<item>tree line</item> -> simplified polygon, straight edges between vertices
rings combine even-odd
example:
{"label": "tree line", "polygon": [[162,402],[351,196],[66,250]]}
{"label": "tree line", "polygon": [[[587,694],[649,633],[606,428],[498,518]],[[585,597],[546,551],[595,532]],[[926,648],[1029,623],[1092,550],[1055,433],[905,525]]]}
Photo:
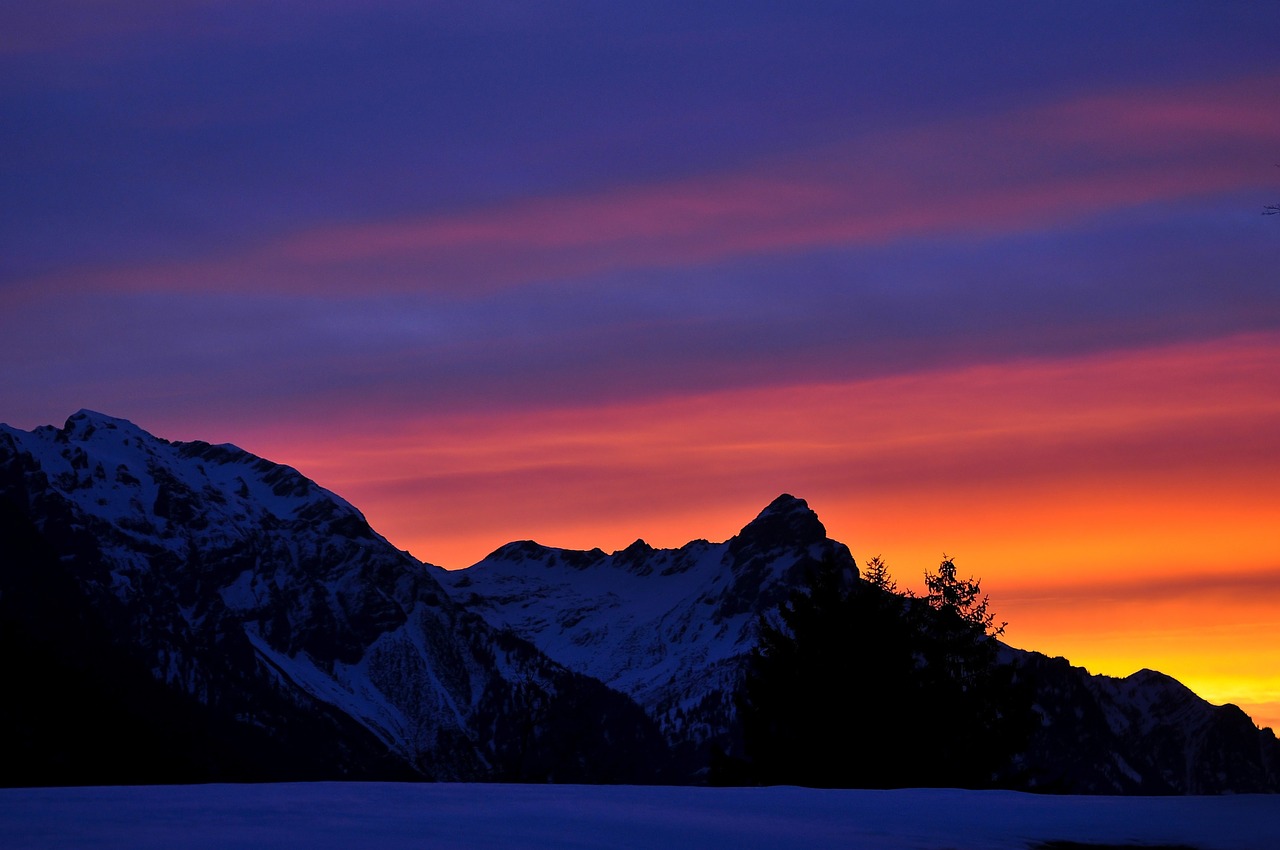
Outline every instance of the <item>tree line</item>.
{"label": "tree line", "polygon": [[738,701],[743,750],[738,757],[718,755],[711,766],[713,783],[794,784],[821,787],[1016,787],[1015,757],[1025,746],[1034,725],[1030,694],[1018,684],[1016,667],[1000,661],[998,637],[1006,624],[996,622],[978,580],[960,578],[953,559],[944,555],[937,572],[925,572],[926,596],[900,594],[882,557],[873,558],[861,573],[826,561],[777,609],[759,622],[759,636]]}

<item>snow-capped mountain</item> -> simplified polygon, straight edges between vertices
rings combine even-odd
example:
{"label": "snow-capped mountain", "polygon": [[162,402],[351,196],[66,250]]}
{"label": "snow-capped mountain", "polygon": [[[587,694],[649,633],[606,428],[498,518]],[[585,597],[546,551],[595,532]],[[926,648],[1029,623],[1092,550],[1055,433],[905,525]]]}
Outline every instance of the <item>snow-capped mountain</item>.
{"label": "snow-capped mountain", "polygon": [[698,539],[678,549],[655,549],[640,540],[617,552],[552,549],[526,540],[505,545],[472,567],[440,576],[458,601],[496,626],[514,631],[569,668],[595,678],[633,698],[655,718],[672,744],[705,758],[705,742],[723,743],[733,715],[733,700],[754,642],[758,617],[780,603],[810,568],[829,558],[846,568],[851,582],[857,572],[847,546],[829,539],[821,522],[804,501],[785,494],[769,505],[735,537],[717,544]]}
{"label": "snow-capped mountain", "polygon": [[[591,781],[689,780],[706,766],[712,746],[734,751],[735,703],[760,617],[786,598],[818,564],[834,565],[851,584],[859,574],[847,546],[832,540],[804,500],[781,495],[729,541],[655,550],[640,541],[616,553],[552,549],[527,541],[509,544],[469,569],[452,573],[421,563],[374,532],[354,507],[293,470],[230,446],[161,440],[125,421],[82,410],[60,427],[27,432],[0,425],[0,652],[4,652],[6,698],[0,706],[0,784],[118,783],[216,779],[399,778]],[[1174,680],[1150,670],[1113,680],[1035,653],[1005,649],[1032,690],[1040,723],[1017,767],[1021,781],[1040,790],[1145,794],[1280,791],[1280,743],[1234,706],[1213,707]]]}
{"label": "snow-capped mountain", "polygon": [[[231,446],[159,440],[127,421],[81,410],[60,429],[48,425],[28,433],[0,425],[0,496],[10,530],[3,540],[5,624],[20,639],[57,647],[60,637],[22,611],[23,593],[51,608],[80,606],[96,622],[91,633],[119,647],[114,663],[137,666],[202,707],[196,712],[231,737],[261,729],[296,750],[316,749],[315,773],[328,775],[607,780],[644,778],[662,764],[662,744],[648,718],[625,698],[552,662],[522,640],[496,631],[452,600],[428,568],[372,531],[356,508],[296,472]],[[55,573],[69,579],[52,589]]]}
{"label": "snow-capped mountain", "polygon": [[[846,545],[827,538],[822,522],[803,500],[783,494],[733,538],[721,544],[698,540],[678,549],[654,549],[639,541],[617,552],[554,550],[528,541],[508,544],[473,567],[443,577],[456,599],[497,626],[513,630],[568,667],[598,679],[632,697],[652,715],[689,767],[705,766],[710,744],[732,752],[735,746],[734,697],[743,680],[760,617],[800,586],[807,571],[825,559],[835,559],[852,582],[858,571]],[[1041,723],[1021,761],[1018,781],[1040,789],[1093,793],[1195,793],[1280,791],[1280,746],[1271,730],[1260,730],[1235,706],[1214,707],[1168,676],[1145,670],[1123,679],[1091,675],[1084,669],[1037,653],[1006,649],[1003,657],[1020,665],[1020,678],[1031,685]]]}

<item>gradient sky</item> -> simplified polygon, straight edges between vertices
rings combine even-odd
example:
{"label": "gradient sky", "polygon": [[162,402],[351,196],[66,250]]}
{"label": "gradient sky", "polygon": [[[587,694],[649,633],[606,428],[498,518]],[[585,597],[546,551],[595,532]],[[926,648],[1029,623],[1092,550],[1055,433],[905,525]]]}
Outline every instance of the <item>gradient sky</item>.
{"label": "gradient sky", "polygon": [[1280,725],[1280,219],[1260,215],[1280,198],[1280,3],[1258,2],[606,3],[67,0],[0,3],[0,420],[21,428],[60,423],[82,406],[129,419],[163,437],[233,443],[300,470],[359,505],[379,532],[426,561],[462,568],[513,538],[581,548],[728,538],[782,491],[805,498],[860,561],[881,553],[907,588],[948,553],[990,593],[1011,641],[1114,675],[1161,668],[1216,702],[1236,701],[1265,725]]}

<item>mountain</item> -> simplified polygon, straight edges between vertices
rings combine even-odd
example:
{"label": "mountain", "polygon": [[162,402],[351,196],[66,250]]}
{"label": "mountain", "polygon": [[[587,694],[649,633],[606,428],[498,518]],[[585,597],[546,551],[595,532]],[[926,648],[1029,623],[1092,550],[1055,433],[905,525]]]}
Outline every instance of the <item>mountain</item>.
{"label": "mountain", "polygon": [[527,540],[505,545],[474,566],[440,576],[459,603],[485,617],[492,625],[513,631],[565,666],[596,679],[636,700],[659,724],[666,738],[690,766],[706,765],[711,743],[725,745],[734,713],[734,699],[761,614],[779,605],[810,569],[830,558],[846,569],[851,581],[857,570],[847,546],[829,539],[821,522],[803,500],[783,494],[733,538],[720,544],[698,539],[678,549],[656,549],[639,540],[617,552],[553,549]]}
{"label": "mountain", "polygon": [[[527,540],[506,545],[470,569],[451,573],[418,561],[374,532],[357,509],[295,471],[228,445],[162,440],[121,419],[81,410],[61,428],[46,426],[28,432],[0,425],[0,638],[6,698],[0,701],[0,785],[352,778],[592,782],[697,781],[715,751],[741,747],[735,707],[759,620],[800,587],[811,570],[835,568],[846,588],[861,580],[849,548],[831,538],[805,501],[783,494],[728,541],[657,550],[640,541],[612,554],[548,548]],[[1022,786],[1051,792],[1155,794],[1280,791],[1280,743],[1234,706],[1212,706],[1169,677],[1145,670],[1123,679],[1095,676],[1063,660],[1005,647],[1002,654],[1034,696],[1039,725],[1014,768]]]}
{"label": "mountain", "polygon": [[4,712],[4,780],[10,783],[94,781],[113,776],[139,781],[286,778],[399,778],[609,781],[652,779],[665,763],[665,747],[652,722],[627,698],[559,665],[510,632],[500,632],[452,600],[430,569],[377,535],[354,507],[293,470],[227,445],[160,440],[125,420],[81,410],[60,429],[49,425],[27,432],[0,425],[0,636],[14,671]]}
{"label": "mountain", "polygon": [[[687,770],[706,766],[713,747],[732,753],[740,748],[734,708],[760,617],[802,585],[807,571],[830,559],[854,582],[858,571],[847,546],[827,538],[824,527],[804,500],[783,494],[728,542],[698,540],[678,549],[654,549],[639,541],[615,553],[553,549],[527,541],[509,544],[472,567],[444,576],[456,599],[500,627],[510,629],[568,667],[598,679],[635,699],[657,721]],[[1271,730],[1259,730],[1237,706],[1213,706],[1168,676],[1145,670],[1123,679],[1094,675],[1059,658],[1003,647],[1004,663],[1018,664],[1018,679],[1032,691],[1039,724],[1017,766],[1016,781],[1027,788],[1078,793],[1163,794],[1280,791],[1280,746]]]}
{"label": "mountain", "polygon": [[1020,675],[1033,684],[1036,698],[1034,709],[1042,720],[1021,763],[1031,789],[1077,793],[1162,795],[1169,794],[1280,793],[1280,744],[1271,728],[1260,729],[1235,705],[1214,706],[1168,675],[1145,669],[1123,678],[1095,675],[1062,659],[1031,652],[1017,652]]}

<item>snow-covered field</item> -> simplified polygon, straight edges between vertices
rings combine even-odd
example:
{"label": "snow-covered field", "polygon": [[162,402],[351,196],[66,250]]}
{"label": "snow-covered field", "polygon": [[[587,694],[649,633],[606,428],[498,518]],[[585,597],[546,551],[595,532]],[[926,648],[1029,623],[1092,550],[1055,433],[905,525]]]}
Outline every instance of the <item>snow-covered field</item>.
{"label": "snow-covered field", "polygon": [[1208,850],[1273,850],[1280,847],[1280,796],[1132,798],[1035,796],[1017,793],[940,790],[856,791],[790,788],[726,789],[674,787],[341,783],[318,783],[0,790],[0,848],[22,848],[361,848],[733,848],[920,848],[927,850],[1025,850],[1047,840],[1136,845],[1183,845]]}

